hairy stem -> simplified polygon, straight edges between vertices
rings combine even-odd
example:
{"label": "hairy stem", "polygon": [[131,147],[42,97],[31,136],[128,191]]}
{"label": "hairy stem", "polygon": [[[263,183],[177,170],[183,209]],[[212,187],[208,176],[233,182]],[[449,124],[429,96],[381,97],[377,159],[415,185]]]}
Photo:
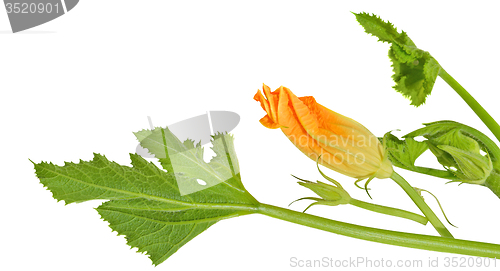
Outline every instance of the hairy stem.
{"label": "hairy stem", "polygon": [[431,223],[441,236],[453,238],[452,234],[448,230],[426,203],[423,199],[418,193],[405,179],[395,172],[392,173],[391,179],[395,181],[408,195],[417,206],[428,219],[430,223]]}
{"label": "hairy stem", "polygon": [[450,75],[442,68],[440,69],[439,76],[454,89],[457,93],[469,106],[483,122],[495,136],[500,142],[500,126],[482,106]]}
{"label": "hairy stem", "polygon": [[351,198],[349,204],[371,211],[383,214],[388,215],[394,216],[411,220],[419,223],[425,225],[427,224],[428,220],[426,217],[407,211],[395,208],[379,205],[358,200]]}
{"label": "hairy stem", "polygon": [[418,173],[427,175],[440,178],[451,180],[452,181],[460,179],[454,175],[450,172],[445,170],[441,170],[437,169],[418,166],[415,166],[409,167],[399,164],[393,164],[393,165],[406,170],[412,171]]}
{"label": "hairy stem", "polygon": [[487,243],[425,235],[401,232],[380,229],[346,223],[333,220],[270,205],[262,204],[257,208],[257,213],[290,222],[318,229],[359,239],[400,246],[405,247],[460,254],[482,257],[500,258],[500,245]]}

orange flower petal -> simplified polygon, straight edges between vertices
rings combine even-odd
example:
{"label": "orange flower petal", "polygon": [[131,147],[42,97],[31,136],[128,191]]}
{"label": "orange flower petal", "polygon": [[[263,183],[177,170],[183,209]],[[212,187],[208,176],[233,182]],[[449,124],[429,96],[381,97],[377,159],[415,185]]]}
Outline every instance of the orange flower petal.
{"label": "orange flower petal", "polygon": [[318,122],[314,115],[311,114],[309,108],[296,96],[287,88],[282,88],[287,92],[288,96],[293,108],[296,117],[304,129],[309,133],[315,134],[318,130]]}
{"label": "orange flower petal", "polygon": [[268,115],[267,115],[260,119],[260,123],[267,128],[274,129],[280,128],[280,126],[279,124],[274,122]]}
{"label": "orange flower petal", "polygon": [[276,91],[272,93],[270,92],[270,88],[264,84],[263,87],[264,94],[268,101],[270,108],[270,112],[267,113],[270,114],[271,119],[272,119],[276,122],[278,122],[277,108],[278,102],[276,99],[278,98],[278,93],[277,95]]}
{"label": "orange flower petal", "polygon": [[317,103],[312,96],[300,97],[295,96],[289,89],[282,86],[271,93],[268,86],[263,85],[264,96],[259,90],[254,98],[261,103],[262,108],[266,111],[266,115],[259,121],[266,127],[273,129],[280,128],[290,141],[302,152],[315,161],[320,157],[319,163],[340,173],[356,178],[364,178],[375,176],[382,178],[388,178],[392,173],[392,165],[385,157],[382,145],[376,137],[367,129],[359,123],[349,118],[335,112]]}

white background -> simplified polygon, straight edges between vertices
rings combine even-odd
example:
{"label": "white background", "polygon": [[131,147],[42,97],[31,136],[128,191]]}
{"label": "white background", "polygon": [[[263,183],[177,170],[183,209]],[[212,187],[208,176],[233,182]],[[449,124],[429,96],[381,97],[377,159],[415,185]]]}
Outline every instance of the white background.
{"label": "white background", "polygon": [[[491,135],[484,125],[450,87],[439,78],[426,105],[416,108],[392,88],[391,69],[387,53],[389,46],[366,34],[350,12],[374,12],[407,32],[419,47],[428,51],[494,116],[500,116],[498,104],[499,43],[497,6],[495,1],[376,1],[246,1],[108,1],[82,1],[65,16],[31,30],[12,35],[6,13],[0,7],[1,172],[0,269],[5,270],[231,270],[271,270],[306,269],[290,267],[291,256],[304,260],[328,257],[338,260],[361,257],[377,260],[423,260],[424,268],[431,257],[443,265],[446,257],[455,255],[391,246],[345,237],[258,215],[252,215],[221,221],[188,243],[164,263],[154,269],[147,257],[128,247],[123,236],[116,236],[93,208],[99,205],[97,201],[65,206],[63,202],[56,202],[35,177],[32,162],[51,161],[60,165],[65,161],[90,160],[93,152],[104,154],[111,160],[126,165],[137,144],[131,132],[150,127],[146,118],[150,115],[155,125],[166,125],[213,110],[235,111],[242,117],[239,125],[233,132],[244,185],[260,202],[285,207],[296,198],[314,195],[297,184],[290,174],[313,180],[321,179],[312,162],[296,149],[279,130],[266,129],[258,121],[265,113],[252,97],[264,82],[274,90],[281,85],[288,87],[298,96],[314,95],[318,102],[363,124],[379,137],[389,130],[400,129],[398,136],[421,127],[421,123],[450,119],[462,122]],[[412,185],[432,191],[439,197],[450,219],[458,228],[449,227],[456,238],[500,243],[498,212],[500,201],[488,188],[469,185],[445,184],[444,180],[397,169]],[[310,208],[310,213],[352,223],[388,229],[436,235],[432,227],[372,213],[350,206],[325,207]],[[374,180],[371,185],[374,202],[419,212],[404,192],[391,180]],[[353,197],[369,201],[365,192],[353,186],[353,179],[325,170],[331,176],[340,181]],[[430,154],[417,161],[421,165],[437,165]],[[426,196],[430,206],[442,217],[434,200]],[[290,207],[300,211],[309,204],[304,201]]]}

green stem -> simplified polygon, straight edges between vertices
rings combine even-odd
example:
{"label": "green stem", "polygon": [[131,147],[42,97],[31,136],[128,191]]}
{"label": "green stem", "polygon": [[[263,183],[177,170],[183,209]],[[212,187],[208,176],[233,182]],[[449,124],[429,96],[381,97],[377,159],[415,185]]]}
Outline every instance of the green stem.
{"label": "green stem", "polygon": [[371,211],[387,215],[389,215],[412,220],[421,224],[426,225],[429,220],[425,217],[414,213],[399,209],[380,205],[357,200],[353,198],[350,199],[349,204],[365,209]]}
{"label": "green stem", "polygon": [[395,181],[408,195],[422,212],[429,220],[430,224],[431,223],[441,236],[453,238],[452,234],[449,232],[443,224],[418,193],[406,180],[394,171],[391,177],[391,179]]}
{"label": "green stem", "polygon": [[[454,175],[450,172],[445,170],[441,170],[437,169],[418,166],[411,166],[411,167],[394,162],[393,165],[406,170],[412,171],[418,173],[427,175],[440,178],[446,179],[454,181],[460,179]],[[391,160],[392,161],[395,159]]]}
{"label": "green stem", "polygon": [[424,167],[419,166],[415,166],[412,168],[403,168],[405,169],[419,173],[424,174],[431,176],[452,180],[455,180],[460,179],[454,175],[450,172],[445,170],[441,170],[437,169]]}
{"label": "green stem", "polygon": [[270,205],[262,204],[257,209],[258,213],[286,221],[330,232],[360,239],[398,246],[459,254],[482,257],[500,258],[500,245],[487,243],[425,235],[401,232],[379,229],[351,224],[328,219],[304,213],[294,211]]}
{"label": "green stem", "polygon": [[500,126],[482,106],[450,75],[442,68],[440,69],[439,76],[454,89],[457,93],[469,106],[483,122],[495,136],[500,142]]}
{"label": "green stem", "polygon": [[489,188],[496,196],[500,198],[500,174],[499,174],[496,172],[492,172],[483,185]]}

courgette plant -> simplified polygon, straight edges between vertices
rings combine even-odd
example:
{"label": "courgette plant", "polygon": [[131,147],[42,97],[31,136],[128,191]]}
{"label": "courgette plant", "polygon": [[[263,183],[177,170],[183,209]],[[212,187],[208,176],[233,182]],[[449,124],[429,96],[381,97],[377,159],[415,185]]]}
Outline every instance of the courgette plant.
{"label": "courgette plant", "polygon": [[[280,129],[299,150],[312,159],[320,173],[329,183],[298,178],[299,184],[315,193],[319,197],[305,197],[300,200],[314,200],[309,207],[320,204],[331,206],[349,204],[385,215],[390,215],[412,220],[424,224],[431,223],[440,236],[434,236],[373,228],[333,220],[259,202],[243,186],[244,172],[240,172],[233,136],[227,133],[220,133],[212,136],[212,148],[216,155],[208,162],[204,162],[202,146],[190,140],[182,142],[165,126],[134,133],[140,144],[156,158],[161,167],[137,154],[130,154],[131,166],[120,165],[99,154],[94,154],[93,161],[67,162],[62,166],[47,162],[33,163],[36,175],[56,200],[71,204],[98,199],[107,200],[95,209],[112,229],[125,237],[128,245],[148,254],[154,266],[160,264],[193,238],[221,220],[252,214],[260,214],[329,232],[365,240],[405,247],[485,257],[500,258],[500,245],[496,244],[455,239],[420,195],[423,189],[416,189],[394,170],[393,166],[457,182],[486,186],[500,197],[500,151],[495,142],[476,129],[454,121],[440,121],[429,123],[399,139],[389,132],[378,139],[362,125],[317,103],[312,96],[298,97],[285,87],[281,87],[272,92],[264,85],[263,94],[259,91],[254,98],[259,101],[266,114],[260,121],[267,128]],[[355,17],[367,32],[390,44],[389,57],[393,63],[395,89],[411,100],[411,105],[422,105],[432,90],[437,77],[441,77],[463,98],[496,137],[500,140],[500,126],[472,96],[427,52],[418,48],[404,31],[398,32],[394,26],[374,15],[359,13]],[[365,181],[364,189],[368,192],[368,183],[374,178],[389,178],[395,181],[420,209],[422,215],[352,198],[342,185],[321,171],[319,164],[356,179],[356,185],[361,181]],[[426,168],[415,165],[416,159],[427,149],[434,154],[443,169]],[[425,137],[424,141],[415,140],[421,136]]]}

